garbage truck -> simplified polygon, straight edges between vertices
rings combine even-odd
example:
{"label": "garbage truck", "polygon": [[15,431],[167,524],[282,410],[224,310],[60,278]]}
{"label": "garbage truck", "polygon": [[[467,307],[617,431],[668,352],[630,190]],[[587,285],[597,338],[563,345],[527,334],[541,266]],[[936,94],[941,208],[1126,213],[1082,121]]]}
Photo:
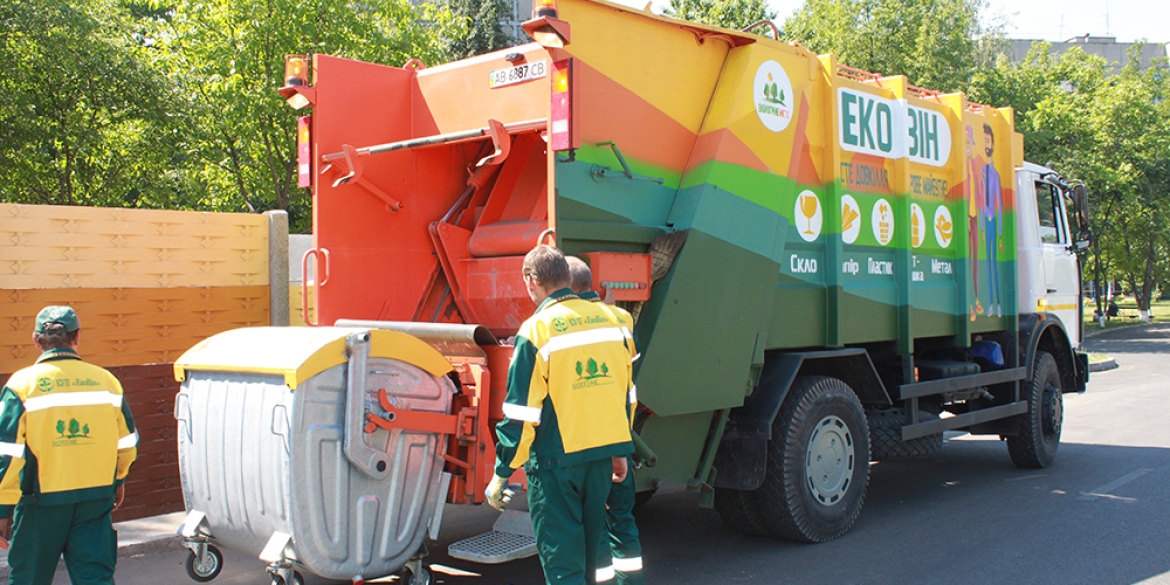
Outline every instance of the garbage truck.
{"label": "garbage truck", "polygon": [[[642,500],[666,484],[684,484],[741,532],[818,543],[846,534],[862,510],[872,461],[931,455],[941,449],[946,430],[1002,437],[1015,466],[1038,469],[1054,463],[1061,434],[1064,393],[1086,391],[1089,361],[1080,349],[1082,309],[1079,253],[1091,244],[1086,187],[1049,168],[1025,162],[1012,111],[909,84],[907,77],[864,72],[775,37],[676,20],[601,0],[542,0],[524,28],[531,43],[446,64],[383,65],[323,55],[290,55],[281,94],[296,110],[299,184],[313,190],[313,247],[304,256],[307,328],[271,327],[224,333],[194,347],[174,366],[183,386],[176,409],[189,520],[183,524],[194,576],[214,570],[214,542],[259,554],[286,583],[297,567],[335,578],[386,573],[407,564],[416,582],[425,582],[424,539],[438,530],[444,503],[480,504],[494,465],[493,425],[501,419],[511,338],[534,309],[520,277],[523,255],[542,242],[589,262],[594,290],[635,317],[637,409],[633,430],[654,455],[633,473]],[[498,530],[448,550],[455,557],[497,562],[533,552],[522,530]],[[253,480],[258,457],[272,472]],[[232,456],[206,463],[229,444]]]}

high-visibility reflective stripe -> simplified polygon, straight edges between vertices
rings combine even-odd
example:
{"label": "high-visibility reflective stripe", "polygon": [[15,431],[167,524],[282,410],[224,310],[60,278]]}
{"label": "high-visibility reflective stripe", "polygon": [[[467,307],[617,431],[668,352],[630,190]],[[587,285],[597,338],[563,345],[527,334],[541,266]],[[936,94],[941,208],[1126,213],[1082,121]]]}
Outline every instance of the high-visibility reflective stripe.
{"label": "high-visibility reflective stripe", "polygon": [[633,362],[637,362],[641,357],[641,355],[642,354],[638,353],[634,355],[631,361]]}
{"label": "high-visibility reflective stripe", "polygon": [[0,442],[0,456],[10,456],[16,458],[24,459],[25,446],[21,444],[2,442]]}
{"label": "high-visibility reflective stripe", "polygon": [[631,386],[631,387],[628,393],[630,403],[633,404],[637,402],[637,395],[636,386]]}
{"label": "high-visibility reflective stripe", "polygon": [[613,558],[613,566],[614,570],[625,573],[642,570],[642,558],[640,557],[622,558]]}
{"label": "high-visibility reflective stripe", "polygon": [[633,339],[633,335],[631,330],[625,327],[621,327],[621,330],[624,337],[628,339]]}
{"label": "high-visibility reflective stripe", "polygon": [[27,398],[23,404],[27,413],[50,408],[109,404],[115,407],[121,407],[123,397],[119,394],[101,391],[94,392],[79,392],[59,393]]}
{"label": "high-visibility reflective stripe", "polygon": [[595,581],[599,583],[608,581],[613,579],[616,577],[615,566],[608,566],[596,569],[595,577]]}
{"label": "high-visibility reflective stripe", "polygon": [[508,419],[534,423],[539,424],[541,420],[541,409],[539,408],[525,406],[505,402],[503,405],[503,413]]}
{"label": "high-visibility reflective stripe", "polygon": [[123,437],[118,441],[117,448],[120,450],[137,446],[139,437],[136,431],[128,435]]}
{"label": "high-visibility reflective stripe", "polygon": [[540,350],[541,357],[547,361],[551,353],[575,347],[606,342],[622,342],[624,337],[619,327],[607,327],[599,329],[571,333],[551,338]]}

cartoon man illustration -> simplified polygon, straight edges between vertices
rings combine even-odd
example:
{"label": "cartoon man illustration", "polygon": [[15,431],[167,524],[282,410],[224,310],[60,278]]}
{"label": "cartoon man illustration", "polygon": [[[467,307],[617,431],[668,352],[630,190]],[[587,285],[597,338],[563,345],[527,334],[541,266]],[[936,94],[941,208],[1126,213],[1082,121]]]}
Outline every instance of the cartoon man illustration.
{"label": "cartoon man illustration", "polygon": [[982,205],[982,214],[988,275],[988,282],[990,290],[989,301],[986,314],[1002,316],[998,277],[998,252],[1000,245],[999,238],[1002,232],[1003,212],[1003,202],[1000,176],[993,164],[993,155],[995,144],[995,138],[991,126],[985,123],[983,127],[984,135],[984,149],[988,160],[981,173],[981,186],[983,190]]}
{"label": "cartoon man illustration", "polygon": [[967,210],[969,243],[968,250],[975,300],[973,305],[969,307],[969,317],[971,321],[975,321],[977,315],[982,314],[984,310],[979,301],[978,255],[980,218],[982,214],[984,202],[983,174],[982,170],[983,162],[978,153],[975,141],[973,128],[968,124],[967,128],[968,179],[967,188],[968,201]]}

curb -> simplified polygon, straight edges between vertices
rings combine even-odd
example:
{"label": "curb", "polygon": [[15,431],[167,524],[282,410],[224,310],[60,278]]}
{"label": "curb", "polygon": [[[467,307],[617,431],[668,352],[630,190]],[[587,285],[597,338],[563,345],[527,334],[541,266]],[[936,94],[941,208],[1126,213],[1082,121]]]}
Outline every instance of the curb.
{"label": "curb", "polygon": [[1114,358],[1109,358],[1100,362],[1089,364],[1089,372],[1101,372],[1120,368],[1119,365]]}

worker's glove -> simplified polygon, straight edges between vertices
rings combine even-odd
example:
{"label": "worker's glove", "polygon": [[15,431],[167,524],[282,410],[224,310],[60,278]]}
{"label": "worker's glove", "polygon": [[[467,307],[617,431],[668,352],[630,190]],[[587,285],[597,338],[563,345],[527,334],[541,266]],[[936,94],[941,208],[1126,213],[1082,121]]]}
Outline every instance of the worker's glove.
{"label": "worker's glove", "polygon": [[508,477],[503,477],[496,475],[485,490],[485,495],[487,503],[492,507],[498,510],[503,511],[505,507],[511,500],[515,492],[508,487]]}

